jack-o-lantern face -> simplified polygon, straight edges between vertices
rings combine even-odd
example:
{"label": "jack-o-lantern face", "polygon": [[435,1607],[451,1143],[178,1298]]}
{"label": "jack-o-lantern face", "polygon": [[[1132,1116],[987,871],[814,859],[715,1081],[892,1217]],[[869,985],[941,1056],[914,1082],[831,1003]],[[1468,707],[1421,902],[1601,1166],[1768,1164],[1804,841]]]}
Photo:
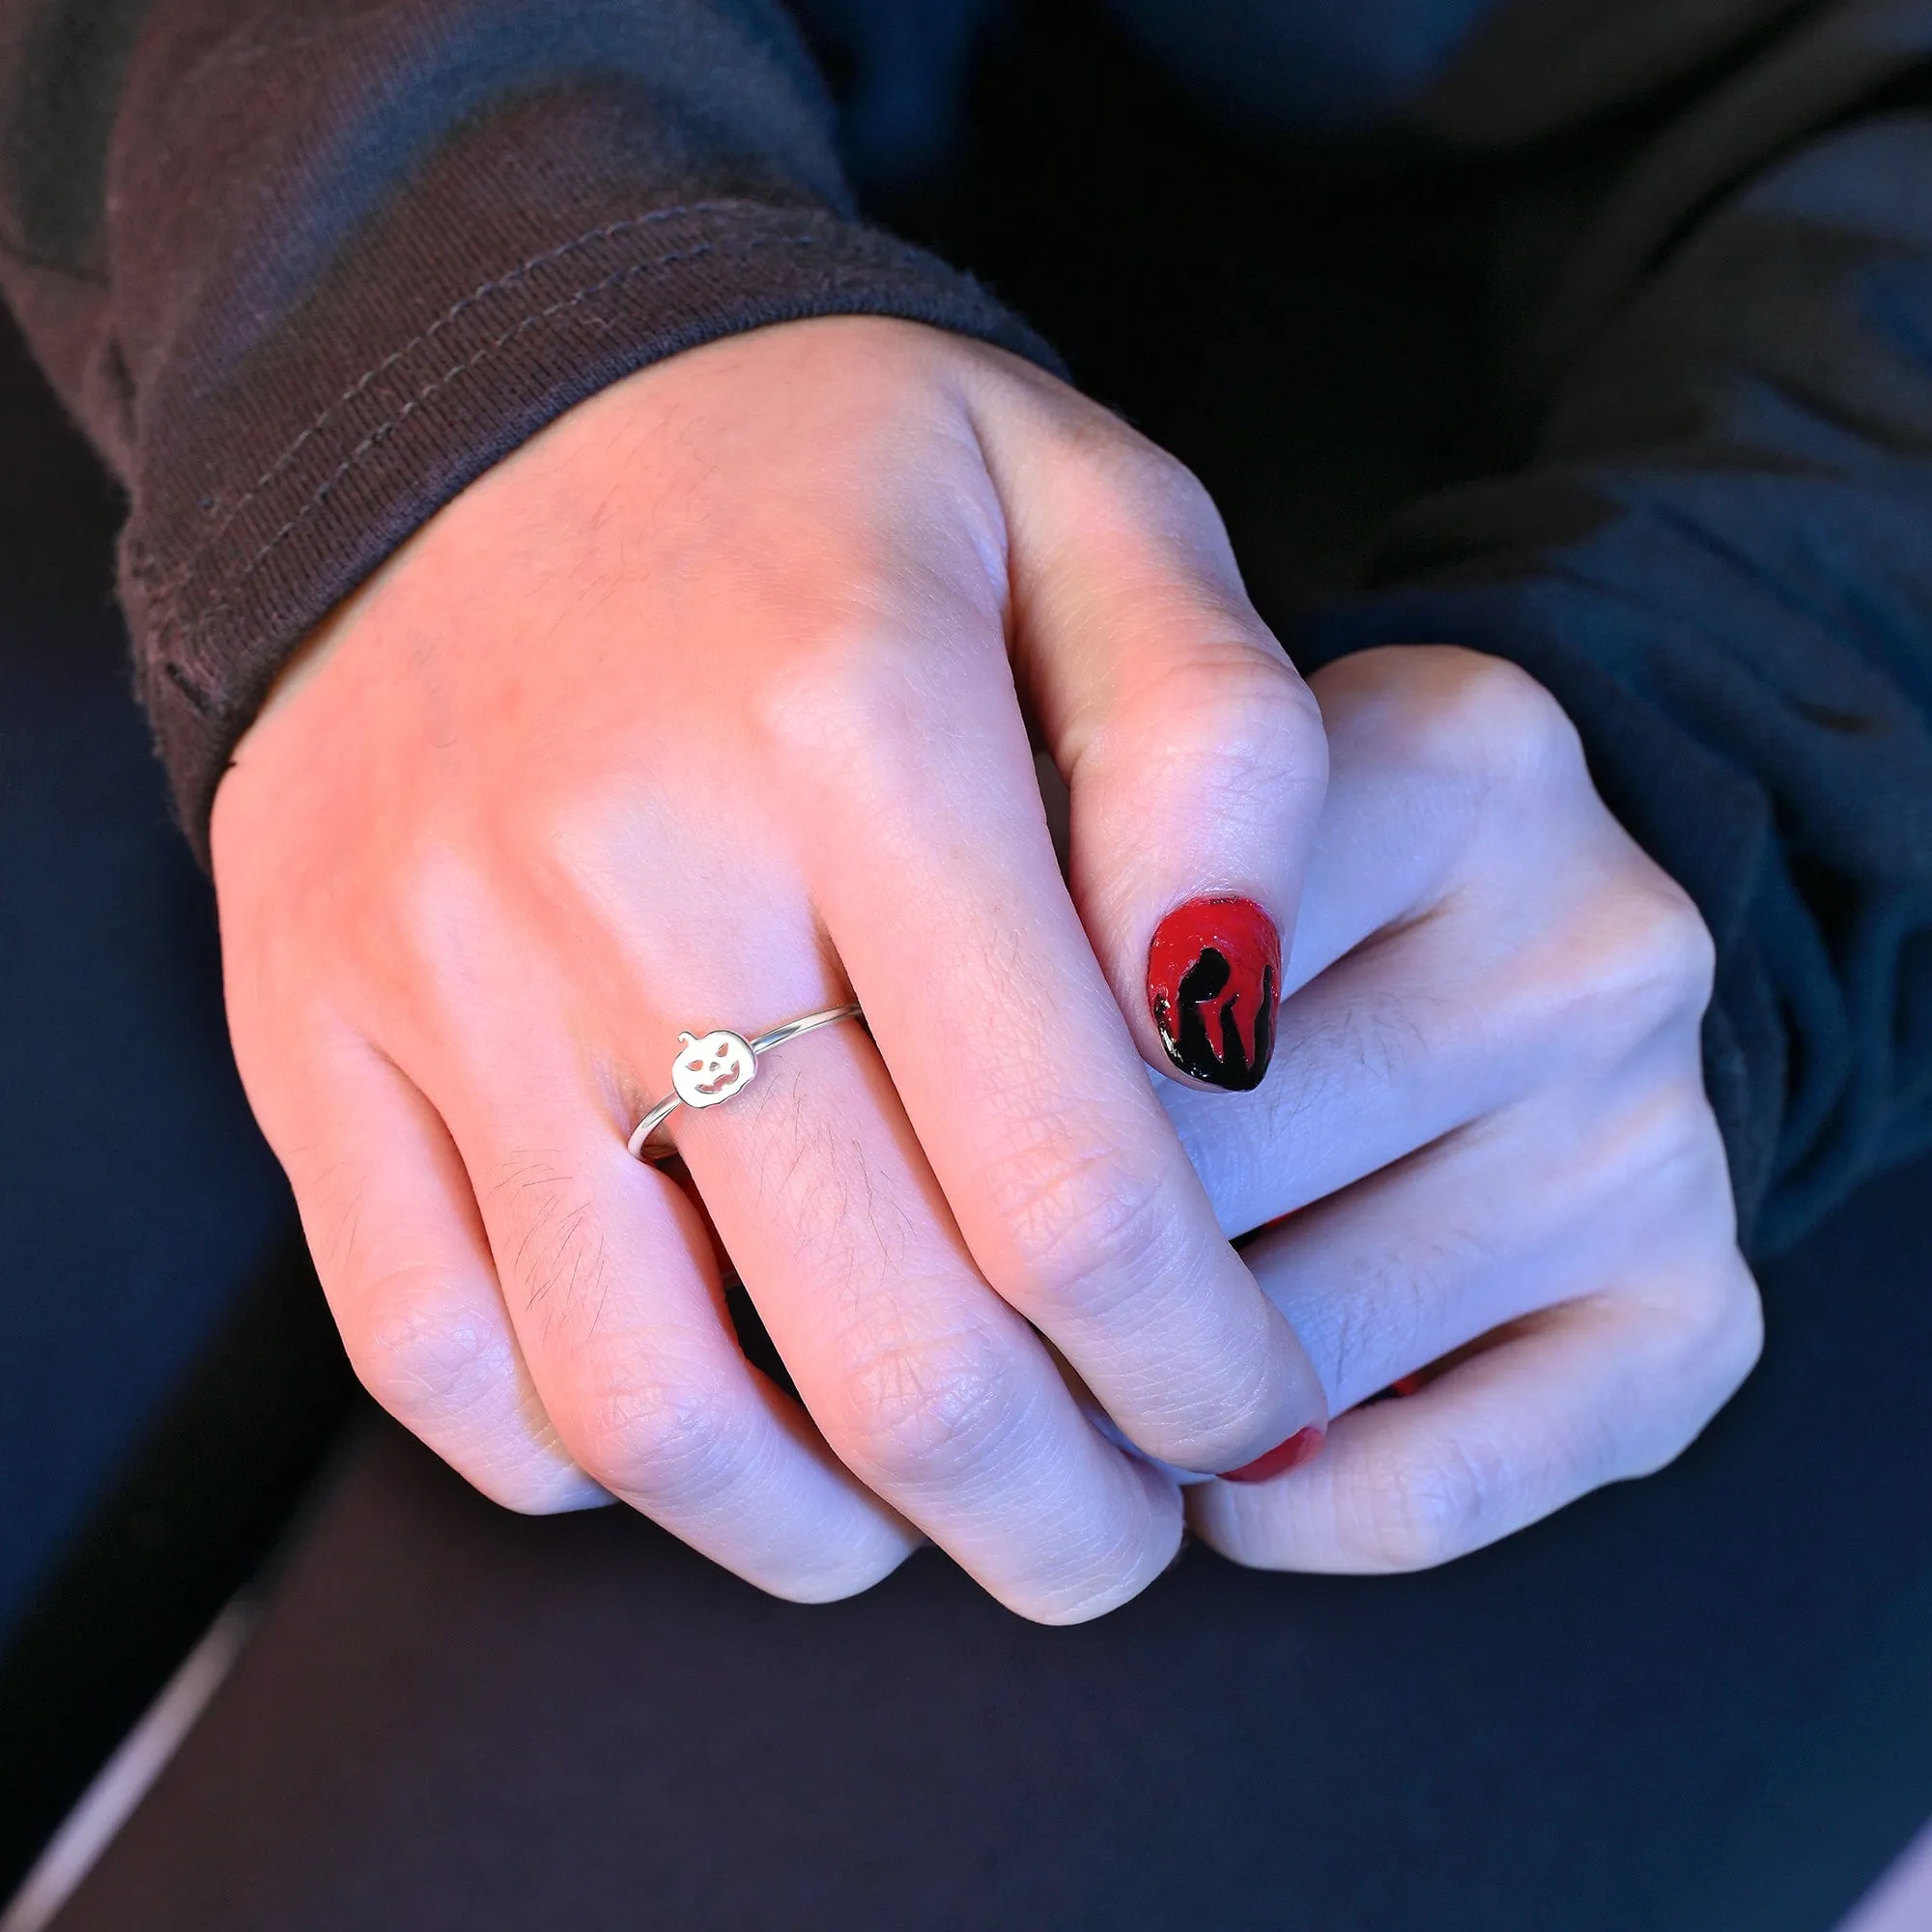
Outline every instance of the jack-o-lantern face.
{"label": "jack-o-lantern face", "polygon": [[736,1033],[722,1029],[698,1037],[687,1032],[680,1034],[680,1050],[674,1063],[672,1080],[675,1093],[685,1104],[695,1109],[716,1105],[748,1086],[756,1073],[756,1060],[748,1041]]}

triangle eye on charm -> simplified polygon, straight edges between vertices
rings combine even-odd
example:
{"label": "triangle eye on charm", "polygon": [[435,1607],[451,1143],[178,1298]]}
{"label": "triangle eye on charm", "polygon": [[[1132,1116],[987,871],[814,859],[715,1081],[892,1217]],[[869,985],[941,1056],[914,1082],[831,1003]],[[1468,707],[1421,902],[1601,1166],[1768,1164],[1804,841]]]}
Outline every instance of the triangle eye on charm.
{"label": "triangle eye on charm", "polygon": [[672,1091],[645,1113],[626,1141],[630,1155],[652,1166],[675,1158],[675,1143],[660,1131],[679,1106],[700,1109],[717,1105],[740,1093],[756,1077],[759,1055],[811,1032],[845,1021],[865,1022],[863,1012],[856,1001],[792,1018],[751,1038],[729,1029],[719,1029],[699,1037],[688,1031],[679,1033],[679,1048],[671,1064]]}
{"label": "triangle eye on charm", "polygon": [[672,1084],[679,1100],[696,1110],[716,1105],[741,1092],[756,1075],[756,1057],[746,1037],[728,1030],[718,1030],[698,1037],[687,1032],[680,1035],[680,1052],[673,1068]]}

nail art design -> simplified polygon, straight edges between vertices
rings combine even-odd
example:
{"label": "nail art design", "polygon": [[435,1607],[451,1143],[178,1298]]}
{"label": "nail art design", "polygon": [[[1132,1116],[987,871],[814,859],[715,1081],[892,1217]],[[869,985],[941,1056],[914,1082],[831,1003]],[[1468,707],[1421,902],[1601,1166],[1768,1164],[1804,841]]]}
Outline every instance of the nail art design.
{"label": "nail art design", "polygon": [[1170,1062],[1182,1071],[1228,1091],[1249,1091],[1261,1084],[1272,1053],[1279,990],[1281,941],[1273,920],[1252,899],[1231,896],[1195,898],[1171,911],[1156,929],[1149,955],[1148,993],[1151,1014]]}
{"label": "nail art design", "polygon": [[1311,1461],[1325,1445],[1325,1432],[1319,1427],[1309,1426],[1299,1431],[1270,1451],[1247,1464],[1222,1473],[1221,1480],[1239,1483],[1260,1483]]}

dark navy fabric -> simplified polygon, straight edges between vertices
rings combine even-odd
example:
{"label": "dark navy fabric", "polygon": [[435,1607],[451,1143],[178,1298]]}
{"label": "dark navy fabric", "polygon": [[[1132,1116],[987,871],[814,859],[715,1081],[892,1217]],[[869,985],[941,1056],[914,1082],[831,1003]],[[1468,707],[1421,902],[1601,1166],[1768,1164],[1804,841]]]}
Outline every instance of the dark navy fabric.
{"label": "dark navy fabric", "polygon": [[[806,315],[857,311],[923,321],[1052,357],[971,280],[856,218],[835,146],[832,110],[789,14],[760,0],[603,0],[560,9],[506,0],[150,0],[130,25],[129,0],[9,0],[0,10],[0,284],[50,375],[129,491],[118,573],[142,691],[189,838],[201,846],[220,772],[283,660],[428,515],[563,410],[637,368],[716,336]],[[76,211],[75,183],[98,184],[93,209]]]}
{"label": "dark navy fabric", "polygon": [[[775,0],[610,0],[563,9],[487,0],[6,0],[0,7],[0,280],[49,373],[130,491],[119,570],[142,690],[188,836],[199,844],[225,760],[290,649],[429,514],[557,412],[627,372],[711,337],[808,314],[888,313],[983,336],[1050,362],[1052,352],[975,282],[866,218],[960,172],[975,74],[1036,17],[1133,45],[1182,99],[1246,134],[1240,176],[1271,192],[1284,237],[1366,181],[1429,199],[1452,181],[1476,186],[1461,327],[1476,332],[1502,473],[1416,509],[1378,554],[1366,594],[1293,631],[1308,661],[1379,639],[1445,637],[1516,658],[1553,688],[1577,720],[1605,796],[1701,907],[1721,950],[1707,1062],[1747,1241],[1760,1252],[1791,1239],[1864,1176],[1932,1138],[1932,739],[1928,739],[1928,438],[1932,0],[802,0],[797,19]],[[1330,372],[1286,359],[1263,381],[1321,387]],[[1079,219],[1037,243],[1076,260],[1090,239]]]}
{"label": "dark navy fabric", "polygon": [[355,1444],[239,1669],[56,1932],[522,1932],[531,1926],[810,1932],[1184,1932],[1315,1927],[1375,1932],[1830,1932],[1932,1809],[1932,1309],[1920,1264],[1929,1171],[1921,1166],[1874,1184],[1767,1274],[1777,1316],[1761,1371],[1683,1461],[1439,1572],[1400,1578],[1278,1577],[1237,1571],[1198,1548],[1128,1607],[1071,1631],[1023,1624],[930,1550],[864,1598],[810,1608],[769,1600],[621,1510],[536,1521],[504,1516],[385,1422]]}
{"label": "dark navy fabric", "polygon": [[[1932,1303],[1923,1287],[1926,1167],[1865,1186],[1765,1273],[1767,1363],[1685,1462],[1437,1575],[1390,1582],[1242,1575],[1200,1553],[1125,1613],[1074,1633],[1019,1624],[931,1553],[855,1604],[807,1611],[761,1598],[629,1516],[507,1520],[386,1427],[353,1451],[241,1672],[71,1913],[64,1928],[748,1925],[1330,1925],[1824,1932],[1932,1807]],[[1539,149],[1520,166],[1428,167],[1352,200],[1246,145],[1203,159],[1151,27],[1018,1],[980,28],[1006,77],[988,98],[964,5],[869,71],[913,76],[961,143],[903,168],[967,195],[951,259],[992,265],[1087,377],[1210,477],[1258,593],[1286,630],[1301,590],[1350,580],[1385,510],[1458,476],[1537,463],[1533,483],[1452,496],[1408,519],[1360,597],[1303,624],[1311,652],[1425,629],[1510,650],[1559,686],[1625,818],[1676,859],[1727,945],[1714,1069],[1733,1145],[1788,1148],[1781,1182],[1805,1214],[1915,1138],[1925,1065],[1913,876],[1925,601],[1917,588],[1922,323],[1916,107],[1895,95],[1833,132],[1744,140],[1761,194],[1745,227],[1714,197],[1731,270],[1702,257],[1682,304],[1649,264],[1616,281],[1655,206],[1626,196],[1568,308],[1649,318],[1635,349],[1499,355],[1483,262],[1544,270],[1574,210],[1601,207],[1602,156]],[[0,1313],[0,1617],[65,1540],[287,1212],[221,1045],[209,900],[172,834],[118,665],[102,529],[116,512],[11,382],[0,394],[0,1079],[9,1102]],[[1536,36],[1491,14],[1433,83],[1408,130],[1463,128],[1482,98],[1492,147],[1557,103],[1684,75],[1681,29],[1763,28],[1773,9],[1623,0],[1580,80],[1560,47],[1534,87],[1482,94]],[[99,93],[146,8],[65,7],[66,50],[9,127],[74,142],[43,182],[48,245],[89,230],[113,110]],[[1709,180],[1743,138],[1725,123],[1690,178]],[[0,0],[0,67],[34,10]],[[877,193],[893,189],[891,112],[879,108]],[[218,52],[232,8],[185,13]],[[83,319],[106,270],[56,296]],[[313,378],[293,339],[278,368],[297,390]],[[824,31],[835,74],[863,66]],[[520,123],[534,156],[555,124]]]}
{"label": "dark navy fabric", "polygon": [[1298,642],[1310,664],[1362,644],[1435,637],[1511,655],[1554,691],[1580,725],[1599,783],[1625,823],[1695,896],[1719,941],[1722,980],[1709,1029],[1708,1076],[1727,1122],[1734,1183],[1762,1248],[1789,1240],[1862,1175],[1932,1145],[1932,117],[1900,111],[1808,143],[1712,213],[1604,331],[1561,386],[1524,471],[1429,502],[1402,520],[1370,573],[1377,589],[1312,621]]}
{"label": "dark navy fabric", "polygon": [[285,1184],[249,1114],[225,1042],[212,895],[168,819],[164,786],[128,684],[126,633],[111,601],[111,536],[116,507],[103,479],[9,333],[0,343],[0,1648],[85,1518],[294,1218]]}

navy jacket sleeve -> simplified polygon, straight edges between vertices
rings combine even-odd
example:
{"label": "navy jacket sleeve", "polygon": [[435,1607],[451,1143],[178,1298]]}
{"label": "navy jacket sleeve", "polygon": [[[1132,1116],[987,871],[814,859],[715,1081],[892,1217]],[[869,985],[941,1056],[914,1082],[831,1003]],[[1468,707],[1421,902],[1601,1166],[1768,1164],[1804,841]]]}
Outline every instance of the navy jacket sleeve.
{"label": "navy jacket sleeve", "polygon": [[305,634],[427,516],[545,422],[617,377],[687,346],[770,321],[845,311],[914,318],[1045,355],[974,282],[857,219],[834,151],[830,104],[787,14],[763,0],[0,0],[0,282],[39,356],[128,490],[120,576],[144,696],[189,837],[201,845],[216,781],[279,666]]}
{"label": "navy jacket sleeve", "polygon": [[[1551,689],[1575,717],[1610,807],[1699,902],[1720,949],[1706,1060],[1747,1236],[1760,1248],[1787,1240],[1876,1166],[1932,1144],[1932,0],[1522,0],[1454,72],[1433,112],[1464,147],[1522,145],[1563,129],[1521,124],[1524,104],[1604,124],[1657,89],[1676,99],[1591,212],[1531,353],[1549,397],[1534,453],[1520,472],[1420,506],[1392,537],[1369,591],[1310,623],[1297,652],[1308,663],[1381,640],[1454,639],[1515,658]],[[861,222],[838,171],[827,104],[786,11],[756,0],[0,0],[0,283],[40,356],[130,493],[121,570],[140,680],[187,831],[198,843],[224,762],[289,650],[424,518],[554,414],[627,371],[702,340],[786,317],[847,311],[903,315],[1046,355],[970,280]],[[1274,0],[1116,0],[1193,46],[1235,20],[1243,63]]]}
{"label": "navy jacket sleeve", "polygon": [[1599,789],[1638,840],[1692,894],[1717,936],[1719,978],[1706,1027],[1707,1080],[1724,1130],[1747,1240],[1760,1250],[1786,1244],[1873,1169],[1932,1146],[1932,130],[1920,78],[1932,43],[1932,6],[1894,3],[1837,8],[1707,99],[1654,146],[1600,211],[1545,318],[1541,352],[1555,374],[1533,458],[1520,472],[1421,504],[1392,533],[1366,592],[1314,617],[1297,652],[1310,665],[1380,641],[1457,640],[1517,661],[1557,695],[1580,728]]}

